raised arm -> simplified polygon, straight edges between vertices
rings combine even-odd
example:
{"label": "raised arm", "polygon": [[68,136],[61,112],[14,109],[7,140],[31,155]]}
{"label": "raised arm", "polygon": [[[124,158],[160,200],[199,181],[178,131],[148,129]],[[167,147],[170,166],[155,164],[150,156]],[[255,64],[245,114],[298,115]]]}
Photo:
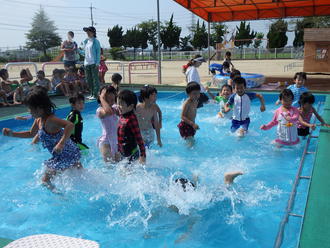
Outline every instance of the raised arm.
{"label": "raised arm", "polygon": [[277,122],[278,114],[279,114],[278,111],[277,109],[272,119],[268,124],[264,125],[263,125],[259,128],[263,130],[268,130],[277,125],[278,125],[278,120]]}
{"label": "raised arm", "polygon": [[214,101],[215,97],[211,92],[209,89],[209,87],[205,87],[205,89],[206,89],[209,96],[210,96]]}
{"label": "raised arm", "polygon": [[327,125],[324,120],[317,112],[314,107],[312,107],[313,113],[316,117],[321,123],[323,125]]}
{"label": "raised arm", "polygon": [[54,152],[58,152],[59,153],[63,150],[65,143],[70,137],[74,128],[74,124],[69,121],[64,120],[59,118],[55,116],[51,116],[48,121],[52,123],[53,125],[58,127],[59,128],[64,128],[63,136],[61,138],[57,144],[54,148]]}
{"label": "raised arm", "polygon": [[2,133],[6,136],[10,136],[20,138],[33,138],[36,134],[39,128],[38,125],[38,121],[40,120],[35,120],[31,127],[32,128],[28,131],[17,132],[13,132],[11,129],[7,128],[3,128]]}
{"label": "raised arm", "polygon": [[105,116],[114,114],[114,112],[112,108],[106,100],[106,89],[102,90],[102,91],[100,95],[100,99],[102,108],[99,112],[99,114],[98,114],[100,118],[104,118]]}
{"label": "raised arm", "polygon": [[261,105],[260,107],[260,111],[263,112],[266,110],[264,98],[261,94],[256,94],[256,96],[259,100]]}

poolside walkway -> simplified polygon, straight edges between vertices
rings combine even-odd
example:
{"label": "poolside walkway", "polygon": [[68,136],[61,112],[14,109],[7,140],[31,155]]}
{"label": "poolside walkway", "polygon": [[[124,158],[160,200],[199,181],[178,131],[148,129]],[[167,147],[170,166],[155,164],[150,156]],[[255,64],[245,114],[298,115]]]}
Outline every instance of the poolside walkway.
{"label": "poolside walkway", "polygon": [[[305,213],[299,247],[302,248],[309,248],[313,247],[322,248],[330,247],[330,179],[329,181],[330,175],[329,148],[330,144],[330,134],[329,129],[324,128],[320,129],[318,148],[316,155],[314,166]],[[328,96],[325,103],[323,117],[326,123],[330,123],[330,97]]]}

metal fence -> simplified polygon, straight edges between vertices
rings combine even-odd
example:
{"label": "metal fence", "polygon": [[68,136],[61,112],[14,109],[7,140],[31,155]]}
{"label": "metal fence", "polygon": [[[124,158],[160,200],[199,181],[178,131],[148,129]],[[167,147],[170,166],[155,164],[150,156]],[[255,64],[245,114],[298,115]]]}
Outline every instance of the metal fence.
{"label": "metal fence", "polygon": [[[262,48],[232,48],[224,49],[218,54],[213,48],[211,51],[211,57],[215,60],[222,60],[226,51],[230,51],[232,54],[232,59],[239,60],[262,59],[303,59],[303,48],[289,48],[276,48],[272,49]],[[47,54],[50,58],[44,58],[43,54],[40,52],[19,47],[20,48],[14,49],[14,48],[5,50],[4,48],[0,48],[0,62],[16,62],[20,61],[37,62],[43,62],[53,60],[59,56],[61,48],[57,47],[47,50]],[[207,49],[200,51],[161,51],[161,61],[167,61],[188,60],[197,54],[200,54],[206,58],[209,58]],[[135,53],[131,50],[127,50],[121,53],[126,61],[143,61],[158,60],[158,52],[144,51],[139,50]],[[104,49],[104,54],[107,59],[113,59],[110,53],[109,49]]]}

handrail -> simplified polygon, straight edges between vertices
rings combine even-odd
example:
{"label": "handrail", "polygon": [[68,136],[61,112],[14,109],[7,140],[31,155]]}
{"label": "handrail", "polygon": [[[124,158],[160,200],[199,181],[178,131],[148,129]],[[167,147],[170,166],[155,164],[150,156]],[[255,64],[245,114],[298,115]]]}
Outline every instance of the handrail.
{"label": "handrail", "polygon": [[123,62],[117,61],[105,61],[105,64],[111,64],[109,65],[113,64],[118,65],[121,67],[122,78],[122,82],[125,83],[125,66]]}
{"label": "handrail", "polygon": [[[305,159],[305,157],[308,151],[308,149],[312,135],[313,130],[312,129],[309,135],[305,145],[303,153],[295,179],[286,208],[286,212],[280,224],[277,235],[275,241],[274,248],[280,248],[282,244],[283,240],[285,227],[288,221],[290,215],[295,216],[291,212],[293,208],[295,202],[295,198],[297,190],[298,185],[301,178],[301,174],[303,167]],[[321,103],[320,101],[317,108],[318,113]],[[314,125],[316,121],[316,117],[315,116],[314,119],[313,123]],[[295,217],[299,217],[301,216],[297,216]]]}
{"label": "handrail", "polygon": [[35,70],[35,74],[37,74],[38,70],[37,64],[34,62],[10,62],[12,63],[8,63],[5,65],[5,69],[7,69],[7,71],[10,66],[21,65],[33,65]]}
{"label": "handrail", "polygon": [[[160,73],[158,67],[158,61],[133,61],[128,63],[128,68],[129,80],[129,84],[131,84],[131,75],[134,74],[149,74],[158,75],[158,84],[160,84],[159,77],[160,79],[159,75]],[[157,72],[139,72],[141,73],[136,72],[132,72],[132,66],[135,65],[140,65],[138,64],[143,65],[148,64],[155,65],[157,70]]]}

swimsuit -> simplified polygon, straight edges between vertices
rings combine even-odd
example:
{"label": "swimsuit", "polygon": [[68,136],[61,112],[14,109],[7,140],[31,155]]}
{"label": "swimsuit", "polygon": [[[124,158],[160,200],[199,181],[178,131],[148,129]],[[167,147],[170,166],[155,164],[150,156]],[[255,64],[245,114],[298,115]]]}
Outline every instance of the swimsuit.
{"label": "swimsuit", "polygon": [[[309,133],[309,127],[307,127],[303,125],[299,122],[297,126],[298,128],[298,136],[307,136]],[[303,114],[302,110],[300,109],[299,108],[300,114],[300,115],[305,122],[310,123],[310,121],[312,117],[313,113],[313,109],[310,110],[307,114]]]}
{"label": "swimsuit", "polygon": [[82,142],[83,121],[83,120],[80,112],[76,110],[71,110],[71,111],[67,117],[67,120],[73,123],[74,124],[74,128],[73,132],[70,137],[72,140],[72,141],[76,143],[80,150],[85,150],[90,148]]}
{"label": "swimsuit", "polygon": [[154,142],[155,136],[155,132],[153,128],[152,129],[142,130],[141,129],[141,134],[144,142],[147,147],[148,147]]}
{"label": "swimsuit", "polygon": [[256,93],[252,93],[248,92],[250,93],[245,93],[241,96],[235,93],[236,94],[231,95],[227,102],[228,103],[233,106],[233,117],[232,122],[231,131],[234,132],[239,128],[242,126],[242,128],[246,131],[248,131],[248,129],[250,122],[249,116],[251,101],[252,100],[256,97]]}
{"label": "swimsuit", "polygon": [[64,146],[63,150],[59,153],[53,152],[54,148],[62,137],[64,133],[62,129],[58,132],[54,134],[47,133],[43,126],[38,132],[39,138],[44,148],[46,148],[52,155],[52,157],[44,162],[47,168],[55,170],[63,170],[71,167],[79,163],[80,157],[81,157],[79,149],[71,139],[67,139]]}
{"label": "swimsuit", "polygon": [[299,102],[301,94],[308,91],[308,89],[306,87],[302,86],[298,88],[297,86],[296,88],[296,84],[292,85],[291,85],[287,87],[288,90],[289,88],[292,92],[294,96],[294,100],[293,101],[292,106],[297,107],[299,107]]}
{"label": "swimsuit", "polygon": [[111,155],[114,156],[118,151],[118,142],[117,133],[118,121],[118,117],[116,114],[108,115],[102,118],[99,117],[100,112],[102,108],[100,107],[99,107],[96,112],[97,115],[100,119],[102,126],[102,135],[97,142],[100,149],[102,145],[106,145],[104,144],[110,145],[111,149]]}
{"label": "swimsuit", "polygon": [[[277,125],[277,137],[274,142],[281,144],[282,145],[294,145],[298,143],[299,143],[299,139],[297,131],[297,124],[299,117],[299,111],[296,107],[291,107],[288,111],[284,112],[282,108],[283,107],[281,107],[276,110],[274,115],[272,121],[270,122],[266,125],[265,126],[264,130],[267,130],[271,128],[276,125]],[[292,120],[288,121],[283,117],[289,116],[290,115],[291,119]]]}
{"label": "swimsuit", "polygon": [[196,131],[192,126],[183,121],[182,121],[176,126],[178,126],[181,137],[185,138],[192,137],[195,135]]}

